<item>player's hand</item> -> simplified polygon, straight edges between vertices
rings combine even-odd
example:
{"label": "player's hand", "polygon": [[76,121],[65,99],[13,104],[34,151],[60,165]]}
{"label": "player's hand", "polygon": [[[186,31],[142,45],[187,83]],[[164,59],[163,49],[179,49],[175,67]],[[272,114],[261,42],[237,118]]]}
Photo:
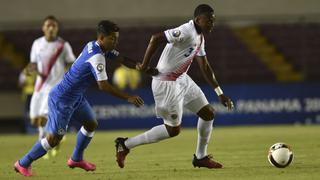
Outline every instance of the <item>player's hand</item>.
{"label": "player's hand", "polygon": [[228,97],[222,94],[222,95],[219,96],[219,99],[222,104],[226,107],[227,107],[229,111],[233,110],[234,109],[234,105],[231,99]]}
{"label": "player's hand", "polygon": [[139,71],[144,71],[146,69],[141,63],[137,63],[136,65],[136,69]]}
{"label": "player's hand", "polygon": [[144,102],[141,97],[137,96],[131,96],[128,98],[128,102],[135,105],[137,107],[143,106],[144,104]]}
{"label": "player's hand", "polygon": [[136,65],[136,69],[139,71],[151,76],[155,76],[159,74],[159,71],[155,68],[151,67],[147,66],[149,67],[144,67],[141,63],[137,63]]}
{"label": "player's hand", "polygon": [[151,67],[147,67],[145,71],[143,72],[146,73],[147,75],[154,76],[155,76],[159,74],[159,73],[158,69]]}
{"label": "player's hand", "polygon": [[31,66],[27,66],[23,69],[23,73],[27,76],[31,76],[34,71],[29,67]]}

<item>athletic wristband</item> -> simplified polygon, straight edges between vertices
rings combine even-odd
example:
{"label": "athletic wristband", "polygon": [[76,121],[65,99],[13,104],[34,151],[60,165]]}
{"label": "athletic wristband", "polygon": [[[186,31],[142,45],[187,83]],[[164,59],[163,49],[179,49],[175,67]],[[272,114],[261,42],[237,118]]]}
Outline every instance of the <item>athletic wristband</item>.
{"label": "athletic wristband", "polygon": [[214,89],[218,97],[219,96],[223,94],[222,88],[221,90],[220,86],[219,86]]}

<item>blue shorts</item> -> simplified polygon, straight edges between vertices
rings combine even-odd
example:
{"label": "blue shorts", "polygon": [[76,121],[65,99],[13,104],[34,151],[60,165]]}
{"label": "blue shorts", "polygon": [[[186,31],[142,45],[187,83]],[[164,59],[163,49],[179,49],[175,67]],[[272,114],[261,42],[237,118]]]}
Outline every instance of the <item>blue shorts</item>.
{"label": "blue shorts", "polygon": [[68,101],[64,101],[63,98],[55,96],[53,92],[49,94],[48,105],[48,121],[46,125],[46,129],[49,134],[62,135],[64,135],[67,131],[68,125],[71,119],[75,120],[81,123],[84,121],[95,121],[95,115],[90,105],[86,99],[82,96],[77,99],[78,100],[72,102]]}

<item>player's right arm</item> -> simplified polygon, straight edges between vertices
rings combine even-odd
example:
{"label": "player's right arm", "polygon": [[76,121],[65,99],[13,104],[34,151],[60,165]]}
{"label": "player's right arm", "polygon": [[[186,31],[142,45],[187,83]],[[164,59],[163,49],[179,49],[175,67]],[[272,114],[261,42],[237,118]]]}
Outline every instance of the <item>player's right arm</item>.
{"label": "player's right arm", "polygon": [[127,100],[129,103],[133,104],[138,107],[143,105],[144,103],[142,99],[138,96],[132,96],[124,92],[123,92],[116,88],[111,85],[107,80],[108,79],[105,67],[106,63],[105,61],[105,57],[101,54],[97,54],[93,55],[89,60],[88,58],[87,62],[90,63],[90,69],[94,76],[98,84],[99,88],[99,89],[112,95],[119,98]]}
{"label": "player's right arm", "polygon": [[149,66],[150,61],[153,55],[159,46],[163,43],[178,43],[182,42],[189,36],[191,35],[189,33],[183,26],[183,25],[176,28],[166,30],[166,31],[152,35],[151,39],[145,53],[144,59],[142,64],[138,64],[135,68],[141,71],[145,71]]}
{"label": "player's right arm", "polygon": [[142,64],[139,64],[139,62],[136,66],[136,69],[140,71],[146,71],[149,66],[149,65],[151,58],[157,49],[162,43],[166,43],[168,42],[164,32],[162,32],[152,35],[152,36],[149,43],[144,56]]}
{"label": "player's right arm", "polygon": [[[140,65],[140,63],[136,63],[138,62],[128,57],[124,56],[119,56],[117,59],[118,62],[127,67],[133,69],[137,69],[137,65]],[[147,66],[143,71],[139,70],[142,72],[146,74],[151,76],[155,76],[159,74],[158,70],[157,69],[153,67]]]}
{"label": "player's right arm", "polygon": [[37,40],[35,40],[32,45],[31,51],[30,54],[30,61],[28,65],[27,65],[23,71],[24,71],[26,75],[31,75],[32,73],[36,73],[42,77],[43,75],[38,71],[38,67],[37,65],[38,59],[37,52],[39,48],[39,44]]}
{"label": "player's right arm", "polygon": [[132,96],[126,93],[121,91],[113,86],[106,80],[101,80],[103,81],[97,81],[98,85],[100,90],[104,91],[116,97],[127,100],[129,103],[133,104],[138,107],[142,106],[144,103],[144,101],[138,96]]}
{"label": "player's right arm", "polygon": [[37,67],[37,63],[30,62],[23,70],[23,73],[27,75],[28,76],[33,74],[34,73],[35,73],[40,76],[43,77],[45,76],[39,72]]}
{"label": "player's right arm", "polygon": [[71,67],[73,63],[76,59],[75,55],[74,54],[71,46],[69,42],[65,42],[64,47],[65,51],[65,55],[64,57],[66,58],[64,58],[66,65],[66,70],[67,70]]}

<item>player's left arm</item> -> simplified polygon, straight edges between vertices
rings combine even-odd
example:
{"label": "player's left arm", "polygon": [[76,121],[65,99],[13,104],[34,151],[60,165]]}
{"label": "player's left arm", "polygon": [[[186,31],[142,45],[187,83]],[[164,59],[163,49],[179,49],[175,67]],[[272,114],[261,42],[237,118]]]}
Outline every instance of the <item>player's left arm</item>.
{"label": "player's left arm", "polygon": [[[139,63],[136,61],[128,57],[124,56],[119,55],[121,56],[118,56],[116,61],[127,67],[132,69],[136,69],[136,68]],[[153,76],[159,75],[157,74],[159,73],[158,70],[156,68],[148,66],[147,68],[142,71],[140,71],[148,75]]]}
{"label": "player's left arm", "polygon": [[163,43],[167,43],[168,41],[166,37],[164,32],[159,32],[161,33],[154,34],[152,35],[147,48],[145,52],[144,58],[143,59],[142,64],[138,63],[136,67],[137,70],[142,71],[146,71],[149,67],[150,62],[152,57],[155,53],[159,46]]}
{"label": "player's left arm", "polygon": [[228,97],[224,95],[222,90],[219,85],[217,81],[211,66],[210,65],[206,56],[195,56],[195,58],[198,63],[203,76],[208,83],[215,91],[221,103],[229,109],[227,110],[232,110],[234,107],[232,100]]}
{"label": "player's left arm", "polygon": [[68,70],[72,65],[76,58],[73,52],[71,45],[70,46],[69,42],[65,42],[64,46],[65,52],[65,59],[64,57],[66,66],[66,68],[64,69]]}

